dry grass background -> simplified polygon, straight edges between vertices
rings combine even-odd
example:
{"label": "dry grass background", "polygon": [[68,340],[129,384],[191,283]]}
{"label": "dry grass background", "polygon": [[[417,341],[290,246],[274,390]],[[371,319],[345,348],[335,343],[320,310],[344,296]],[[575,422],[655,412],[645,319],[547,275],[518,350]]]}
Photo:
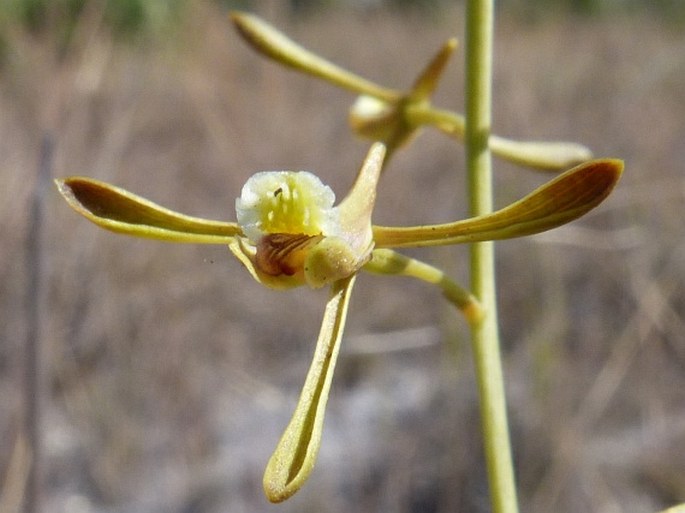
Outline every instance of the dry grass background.
{"label": "dry grass background", "polygon": [[[275,293],[257,286],[223,247],[170,245],[104,233],[72,213],[52,189],[45,202],[41,318],[45,385],[43,490],[47,512],[107,512],[378,511],[407,512],[488,511],[478,424],[478,409],[465,326],[432,289],[411,281],[364,276],[358,283],[330,403],[321,456],[309,484],[286,505],[270,506],[260,492],[263,467],[294,406],[317,332],[325,293],[302,290]],[[601,156],[625,157],[628,171],[614,196],[587,218],[546,235],[498,244],[502,327],[522,512],[650,512],[685,499],[685,174],[685,33],[646,16],[584,20],[558,17],[529,24],[504,12],[498,21],[495,97],[496,132],[522,138],[561,138],[587,143]],[[198,3],[171,41],[126,45],[113,43],[94,11],[77,26],[76,44],[59,54],[51,41],[15,31],[0,79],[0,491],[0,500],[11,502],[26,459],[17,451],[23,400],[21,391],[26,314],[28,206],[44,134],[54,139],[53,176],[87,175],[118,184],[174,209],[211,218],[230,219],[242,183],[257,169],[312,169],[342,194],[350,183],[368,145],[351,137],[345,123],[349,95],[258,59],[240,42],[220,10]],[[462,17],[457,9],[432,20],[383,12],[366,16],[343,12],[298,21],[286,18],[274,2],[262,13],[311,48],[380,82],[402,88],[446,37],[461,34]],[[464,215],[462,148],[427,131],[409,149],[397,155],[382,187],[376,222],[403,224],[450,220]],[[497,161],[498,205],[509,203],[542,182],[543,177]],[[467,280],[464,247],[420,251],[423,258],[443,265],[462,281]],[[439,105],[460,107],[463,69],[459,54],[437,96]]]}

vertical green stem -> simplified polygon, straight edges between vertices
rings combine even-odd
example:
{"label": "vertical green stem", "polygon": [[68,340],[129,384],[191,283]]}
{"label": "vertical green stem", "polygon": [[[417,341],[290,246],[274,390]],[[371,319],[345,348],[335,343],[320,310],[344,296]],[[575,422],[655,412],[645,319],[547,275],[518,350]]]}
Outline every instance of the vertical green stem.
{"label": "vertical green stem", "polygon": [[[471,276],[473,293],[480,300],[485,312],[483,320],[472,328],[472,341],[480,400],[484,446],[493,513],[516,513],[518,509],[507,416],[505,391],[499,340],[496,295],[494,242],[472,243],[471,250]],[[470,212],[472,216],[482,215],[492,211],[492,178],[491,159],[488,143],[491,127],[493,38],[494,26],[494,0],[468,0],[466,11],[466,125],[465,138]]]}

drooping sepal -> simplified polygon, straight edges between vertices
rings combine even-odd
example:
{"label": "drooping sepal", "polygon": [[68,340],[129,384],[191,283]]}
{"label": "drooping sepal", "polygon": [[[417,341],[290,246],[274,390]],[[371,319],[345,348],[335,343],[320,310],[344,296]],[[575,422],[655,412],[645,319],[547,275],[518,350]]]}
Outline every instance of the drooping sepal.
{"label": "drooping sepal", "polygon": [[266,468],[263,481],[264,490],[268,499],[273,502],[282,502],[298,491],[303,485],[311,473],[320,448],[326,406],[342,337],[351,292],[355,277],[354,275],[332,285],[314,355],[294,414],[269,461]]}

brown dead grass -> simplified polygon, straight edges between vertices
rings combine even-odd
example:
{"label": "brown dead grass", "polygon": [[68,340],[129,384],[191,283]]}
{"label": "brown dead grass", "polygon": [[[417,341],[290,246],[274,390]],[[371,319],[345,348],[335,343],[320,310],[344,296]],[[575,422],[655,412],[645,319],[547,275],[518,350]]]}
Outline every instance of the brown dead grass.
{"label": "brown dead grass", "polygon": [[[654,511],[685,497],[685,319],[685,243],[683,227],[685,139],[685,37],[648,19],[557,20],[527,25],[502,17],[498,28],[495,97],[496,132],[523,138],[562,138],[590,144],[599,155],[625,157],[628,171],[616,194],[588,218],[544,236],[499,244],[500,302],[516,456],[523,512]],[[45,376],[45,495],[50,511],[269,511],[260,486],[262,469],[292,409],[318,328],[324,293],[301,290],[279,294],[257,287],[224,248],[168,245],[104,233],[74,215],[52,191],[47,201],[43,318]],[[223,13],[199,6],[175,40],[135,47],[113,44],[93,17],[80,26],[79,44],[59,58],[50,43],[16,33],[9,61],[0,78],[0,281],[0,477],[8,470],[22,410],[21,384],[27,209],[43,134],[55,140],[54,176],[86,175],[116,183],[169,207],[205,217],[230,219],[242,183],[256,170],[291,168],[314,170],[338,192],[347,188],[368,145],[351,137],[344,122],[350,96],[257,59],[231,30]],[[487,511],[477,407],[465,327],[432,289],[412,282],[367,276],[359,280],[329,411],[321,457],[312,480],[282,511]],[[294,23],[273,10],[265,14],[300,41],[356,71],[394,87],[408,86],[425,58],[462,25],[458,11],[433,21],[379,13],[366,17],[345,12]],[[377,222],[404,224],[446,220],[465,215],[461,148],[428,131],[394,161],[379,200]],[[532,190],[544,178],[497,161],[499,205]],[[445,265],[459,280],[466,281],[464,248],[421,251],[422,258]],[[459,107],[463,66],[457,57],[437,98],[440,105]],[[428,346],[391,351],[414,342]]]}

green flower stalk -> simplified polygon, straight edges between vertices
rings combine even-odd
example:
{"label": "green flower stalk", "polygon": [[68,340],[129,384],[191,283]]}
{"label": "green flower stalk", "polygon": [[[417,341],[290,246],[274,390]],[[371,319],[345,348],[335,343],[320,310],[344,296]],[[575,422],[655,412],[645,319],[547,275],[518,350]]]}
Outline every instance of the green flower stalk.
{"label": "green flower stalk", "polygon": [[215,221],[185,215],[163,207],[118,187],[86,177],[73,177],[56,180],[58,190],[73,209],[100,227],[119,233],[164,241],[226,245],[257,282],[274,289],[307,286],[313,288],[328,286],[330,291],[312,361],[295,411],[266,468],[263,488],[269,500],[279,502],[288,498],[302,486],[312,471],[321,442],[325,409],[344,328],[352,287],[360,272],[412,277],[437,286],[444,296],[462,312],[471,327],[478,325],[486,313],[473,295],[430,264],[397,253],[394,248],[448,245],[526,236],[552,229],[582,216],[605,199],[620,178],[623,168],[622,162],[614,159],[593,160],[572,168],[515,203],[495,212],[452,223],[406,227],[374,226],[372,222],[376,193],[387,152],[386,144],[378,142],[372,145],[348,194],[336,206],[334,192],[309,172],[278,171],[258,173],[249,179],[236,202],[237,222]]}
{"label": "green flower stalk", "polygon": [[[482,321],[471,330],[471,337],[478,390],[484,452],[490,495],[490,501],[493,513],[518,513],[518,506],[513,459],[510,440],[503,368],[500,348],[495,265],[495,248],[492,242],[480,242],[470,246],[470,269],[472,290],[488,311]],[[489,142],[492,126],[492,72],[493,62],[494,0],[469,0],[466,5],[466,66],[465,86],[467,123],[465,140],[469,211],[473,216],[488,216],[493,208],[493,191],[492,162]]]}

